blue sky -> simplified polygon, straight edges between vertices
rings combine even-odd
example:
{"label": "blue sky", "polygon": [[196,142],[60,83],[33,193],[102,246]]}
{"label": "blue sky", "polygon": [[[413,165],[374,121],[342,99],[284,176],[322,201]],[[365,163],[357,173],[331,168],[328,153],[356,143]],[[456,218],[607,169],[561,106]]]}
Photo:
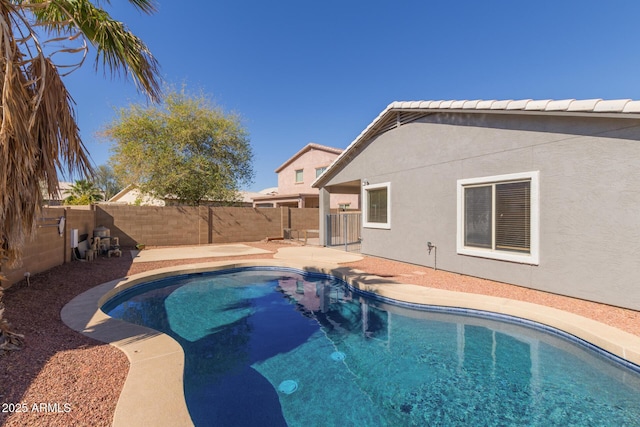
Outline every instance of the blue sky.
{"label": "blue sky", "polygon": [[[175,85],[186,83],[188,91],[203,91],[225,110],[239,113],[249,133],[254,154],[255,183],[245,189],[256,191],[277,185],[276,168],[310,141],[343,149],[390,103],[396,100],[622,98],[640,99],[640,1],[551,0],[520,1],[352,0],[295,1],[291,0],[175,1],[159,0],[156,15],[142,15],[124,1],[113,2],[108,11],[144,40],[160,63],[163,80]],[[99,139],[95,134],[115,117],[114,110],[145,99],[136,92],[133,83],[120,78],[111,79],[89,64],[64,79],[75,101],[81,134],[95,165],[106,164],[110,155],[110,144]]]}

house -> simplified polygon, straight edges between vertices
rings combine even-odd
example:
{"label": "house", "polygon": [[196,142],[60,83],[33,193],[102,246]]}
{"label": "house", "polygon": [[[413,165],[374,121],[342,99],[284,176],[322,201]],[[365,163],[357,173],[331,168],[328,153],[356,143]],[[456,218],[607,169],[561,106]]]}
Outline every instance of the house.
{"label": "house", "polygon": [[[362,197],[362,253],[508,283],[538,290],[640,310],[640,100],[588,100],[425,101],[392,103],[339,155],[313,186],[319,189],[321,217],[330,210],[329,198],[333,191],[349,191]],[[326,242],[324,225],[321,220],[321,243]]]}
{"label": "house", "polygon": [[[180,205],[180,202],[170,196],[160,199],[148,194],[141,192],[137,186],[130,184],[123,189],[106,202],[104,203],[119,204],[149,206],[173,206]],[[234,206],[247,207],[252,207],[252,198],[262,194],[263,193],[240,191],[239,194],[240,200],[235,202]],[[201,205],[219,205],[219,202],[209,202],[203,201]]]}
{"label": "house", "polygon": [[[275,171],[278,175],[278,184],[277,193],[269,195],[260,196],[253,198],[253,207],[282,207],[319,208],[319,190],[312,187],[312,184],[342,152],[342,150],[314,143],[309,143],[281,165]],[[338,210],[359,210],[359,194],[345,194],[335,193],[330,202],[331,209]]]}
{"label": "house", "polygon": [[60,181],[59,184],[59,191],[55,194],[49,195],[48,192],[43,189],[43,202],[44,206],[60,206],[64,204],[64,200],[70,195],[70,191],[74,184],[75,183],[69,182],[64,182]]}
{"label": "house", "polygon": [[106,202],[106,203],[130,205],[153,206],[165,206],[165,200],[159,199],[147,194],[142,193],[136,185],[129,184]]}

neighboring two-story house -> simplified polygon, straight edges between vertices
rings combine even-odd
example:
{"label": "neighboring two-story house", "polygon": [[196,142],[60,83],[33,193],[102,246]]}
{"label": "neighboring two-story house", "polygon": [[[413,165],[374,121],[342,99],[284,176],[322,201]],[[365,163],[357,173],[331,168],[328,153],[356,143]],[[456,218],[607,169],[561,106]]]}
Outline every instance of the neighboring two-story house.
{"label": "neighboring two-story house", "polygon": [[[344,150],[313,143],[309,143],[275,170],[278,175],[278,187],[277,194],[253,197],[253,207],[280,207],[319,208],[319,192],[318,188],[312,188],[312,184]],[[331,197],[330,205],[331,209],[340,210],[359,210],[359,194],[344,194],[334,193]]]}

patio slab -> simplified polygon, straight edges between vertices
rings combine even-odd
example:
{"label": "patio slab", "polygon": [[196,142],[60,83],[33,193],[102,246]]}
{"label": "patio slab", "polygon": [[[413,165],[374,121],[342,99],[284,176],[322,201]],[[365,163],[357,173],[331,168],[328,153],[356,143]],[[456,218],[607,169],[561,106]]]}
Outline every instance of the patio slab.
{"label": "patio slab", "polygon": [[301,247],[280,248],[274,256],[275,259],[289,260],[308,261],[324,263],[336,263],[334,264],[353,262],[363,259],[362,255],[347,252],[340,250],[314,246],[303,246]]}
{"label": "patio slab", "polygon": [[169,248],[147,249],[139,251],[131,251],[132,258],[134,263],[141,262],[148,262],[169,260],[182,259],[221,257],[249,255],[264,254],[271,253],[269,251],[241,244],[230,244],[228,245],[212,245],[184,246]]}

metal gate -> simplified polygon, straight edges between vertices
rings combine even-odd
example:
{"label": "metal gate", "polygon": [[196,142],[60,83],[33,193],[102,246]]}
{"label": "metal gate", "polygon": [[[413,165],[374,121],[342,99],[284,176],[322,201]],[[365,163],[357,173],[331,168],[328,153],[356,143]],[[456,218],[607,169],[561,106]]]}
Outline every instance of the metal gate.
{"label": "metal gate", "polygon": [[343,212],[335,214],[328,214],[326,217],[326,246],[333,247],[342,246],[345,251],[354,252],[360,252],[361,246],[361,212]]}

